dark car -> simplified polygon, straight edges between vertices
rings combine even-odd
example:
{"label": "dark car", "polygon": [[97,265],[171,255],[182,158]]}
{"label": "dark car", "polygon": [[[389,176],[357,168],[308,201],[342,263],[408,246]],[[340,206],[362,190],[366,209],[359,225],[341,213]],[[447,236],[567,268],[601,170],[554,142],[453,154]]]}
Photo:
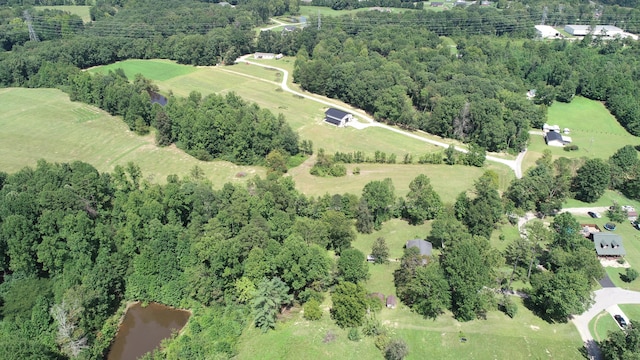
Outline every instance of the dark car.
{"label": "dark car", "polygon": [[614,319],[617,321],[620,326],[620,327],[624,328],[627,327],[627,324],[624,318],[620,315],[614,315]]}
{"label": "dark car", "polygon": [[590,211],[586,213],[588,214],[588,215],[593,218],[601,218],[601,215],[597,212]]}

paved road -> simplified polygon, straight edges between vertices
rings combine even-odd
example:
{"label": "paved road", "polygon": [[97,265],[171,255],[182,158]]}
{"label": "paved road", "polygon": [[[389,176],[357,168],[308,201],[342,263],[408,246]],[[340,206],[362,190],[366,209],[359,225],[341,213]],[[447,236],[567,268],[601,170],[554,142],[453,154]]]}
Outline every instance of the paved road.
{"label": "paved road", "polygon": [[[370,126],[380,127],[415,139],[441,147],[448,148],[450,144],[430,139],[425,138],[416,134],[392,127],[388,125],[377,122],[361,110],[338,105],[337,104],[310,94],[296,91],[289,88],[288,83],[289,72],[285,69],[248,60],[251,54],[240,56],[236,61],[238,63],[246,63],[276,70],[283,73],[282,79],[280,85],[283,90],[298,96],[335,108],[352,113],[360,119],[364,120]],[[515,160],[509,160],[489,155],[485,156],[488,161],[504,164],[513,170],[518,178],[522,177],[521,163],[526,151],[522,151]],[[469,152],[467,149],[455,146],[456,150],[465,153]],[[264,81],[271,82],[269,80]]]}
{"label": "paved road", "polygon": [[601,312],[608,309],[614,309],[613,306],[620,304],[640,304],[640,292],[621,289],[622,288],[604,288],[594,292],[594,303],[592,307],[581,315],[574,316],[572,320],[587,348],[591,359],[601,359],[601,355],[596,343],[590,333],[588,325],[591,320]]}

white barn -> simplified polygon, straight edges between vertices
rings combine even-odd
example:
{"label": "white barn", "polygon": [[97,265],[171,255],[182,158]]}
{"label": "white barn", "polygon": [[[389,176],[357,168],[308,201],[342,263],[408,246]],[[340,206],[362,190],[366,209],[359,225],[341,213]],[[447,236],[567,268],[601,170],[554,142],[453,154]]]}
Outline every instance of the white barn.
{"label": "white barn", "polygon": [[560,38],[561,36],[559,32],[554,28],[552,26],[544,25],[535,25],[536,33],[538,38],[546,39],[549,38]]}
{"label": "white barn", "polygon": [[594,26],[588,25],[566,25],[564,29],[566,32],[573,36],[585,36],[590,33],[596,36],[604,36],[608,37],[623,36],[623,30],[615,26],[609,25],[598,25]]}
{"label": "white barn", "polygon": [[344,111],[333,108],[329,108],[329,109],[325,111],[325,122],[341,127],[345,126],[348,121],[353,120],[353,115]]}

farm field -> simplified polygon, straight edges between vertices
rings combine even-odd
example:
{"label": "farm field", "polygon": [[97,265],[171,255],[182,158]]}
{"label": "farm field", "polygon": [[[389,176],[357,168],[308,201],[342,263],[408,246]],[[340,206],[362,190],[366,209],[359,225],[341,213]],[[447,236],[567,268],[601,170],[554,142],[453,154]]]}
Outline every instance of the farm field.
{"label": "farm field", "polygon": [[47,9],[60,10],[68,12],[77,15],[81,17],[84,23],[87,23],[91,21],[90,12],[90,6],[63,5],[58,5],[56,6],[35,6],[35,10],[42,10]]}
{"label": "farm field", "polygon": [[530,134],[530,142],[527,155],[523,164],[523,169],[533,166],[535,162],[542,154],[545,149],[549,149],[555,157],[565,157],[572,158],[583,157],[607,159],[617,150],[625,145],[640,145],[640,137],[633,136],[626,131],[609,112],[602,103],[582,97],[576,97],[570,104],[555,102],[548,110],[548,125],[559,125],[561,129],[569,128],[573,144],[578,146],[580,150],[568,152],[559,147],[546,146],[543,136]]}
{"label": "farm field", "polygon": [[165,81],[175,77],[185,75],[197,71],[196,67],[177,64],[174,61],[158,59],[154,60],[146,60],[133,59],[102,66],[94,67],[88,70],[90,73],[101,73],[105,74],[111,71],[121,68],[130,81],[134,79],[136,74],[142,74],[144,77],[158,81]]}
{"label": "farm field", "polygon": [[67,94],[55,89],[0,88],[0,103],[4,104],[0,122],[0,171],[14,172],[26,166],[34,166],[39,159],[55,162],[70,162],[76,160],[84,161],[91,164],[100,171],[112,171],[116,165],[126,165],[131,160],[140,166],[144,177],[151,181],[162,183],[166,181],[167,175],[176,174],[182,177],[188,175],[193,166],[199,166],[215,188],[220,188],[224,183],[242,181],[235,176],[241,172],[247,174],[247,178],[257,175],[265,176],[264,169],[260,167],[238,166],[225,161],[203,162],[188,155],[174,146],[163,148],[155,146],[153,135],[142,137],[131,132],[120,118],[113,117],[99,109],[82,103],[70,101]]}

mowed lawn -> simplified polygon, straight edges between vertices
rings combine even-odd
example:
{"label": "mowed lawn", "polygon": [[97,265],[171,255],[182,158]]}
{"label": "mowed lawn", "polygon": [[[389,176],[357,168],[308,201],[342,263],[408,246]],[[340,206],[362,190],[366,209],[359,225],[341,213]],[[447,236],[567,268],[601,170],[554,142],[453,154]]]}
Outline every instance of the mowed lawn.
{"label": "mowed lawn", "polygon": [[174,61],[161,59],[149,60],[133,59],[102,66],[94,67],[88,70],[90,73],[101,73],[105,74],[111,71],[121,68],[129,80],[132,82],[136,74],[141,74],[146,78],[158,81],[165,81],[175,77],[185,75],[197,71],[196,67],[177,64]]}
{"label": "mowed lawn", "polygon": [[569,128],[573,144],[579,147],[578,151],[564,151],[562,147],[546,146],[543,135],[530,135],[529,151],[524,162],[524,169],[533,166],[536,159],[540,157],[545,149],[549,149],[555,157],[567,157],[571,158],[582,157],[607,159],[617,150],[626,145],[640,145],[640,137],[633,136],[624,129],[602,103],[582,97],[577,97],[570,103],[554,102],[548,110],[548,118],[547,123],[553,125],[559,125],[561,129]]}
{"label": "mowed lawn", "polygon": [[630,320],[634,320],[640,322],[640,305],[636,304],[623,304],[619,305],[619,307]]}
{"label": "mowed lawn", "polygon": [[57,6],[35,6],[35,9],[39,11],[45,9],[60,10],[68,12],[77,15],[81,17],[84,23],[87,23],[91,21],[90,12],[90,6],[86,6],[64,5]]}
{"label": "mowed lawn", "polygon": [[[155,146],[153,135],[142,137],[131,132],[120,118],[114,117],[99,109],[82,103],[69,101],[68,95],[58,90],[48,89],[0,88],[0,101],[2,108],[0,115],[0,171],[14,172],[26,166],[34,166],[39,159],[56,162],[86,161],[101,171],[112,171],[116,165],[125,165],[131,161],[139,165],[145,178],[151,181],[163,183],[168,175],[176,174],[182,177],[188,175],[193,167],[197,165],[203,170],[206,177],[219,189],[224,183],[243,181],[254,175],[265,175],[264,169],[260,167],[238,166],[225,161],[203,162],[188,155],[174,146],[163,148]],[[238,178],[237,174],[242,173],[246,174],[246,178]]]}
{"label": "mowed lawn", "polygon": [[610,313],[603,311],[591,320],[589,324],[589,329],[594,339],[598,341],[605,340],[608,336],[609,332],[620,331],[620,329],[617,323]]}

